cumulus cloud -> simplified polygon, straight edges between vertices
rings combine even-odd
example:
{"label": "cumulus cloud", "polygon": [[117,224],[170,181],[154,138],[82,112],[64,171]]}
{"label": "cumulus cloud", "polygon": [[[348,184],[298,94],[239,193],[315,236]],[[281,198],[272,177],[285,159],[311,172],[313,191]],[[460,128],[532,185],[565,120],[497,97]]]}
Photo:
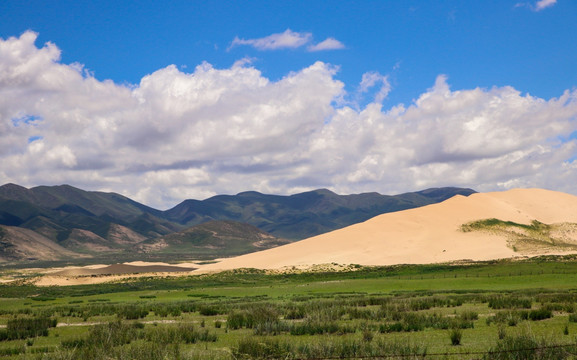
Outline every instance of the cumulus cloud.
{"label": "cumulus cloud", "polygon": [[308,44],[307,50],[311,52],[342,49],[345,48],[344,44],[333,38],[328,38],[317,44],[312,44],[313,37],[311,33],[305,32],[295,32],[287,28],[283,33],[276,33],[262,38],[252,39],[243,39],[236,37],[229,46],[229,50],[236,46],[243,45],[251,46],[258,50],[269,50],[290,49],[294,49],[302,47]]}
{"label": "cumulus cloud", "polygon": [[511,87],[452,90],[446,76],[441,76],[411,104],[383,108],[382,101],[391,89],[386,76],[375,72],[365,73],[356,93],[374,93],[374,99],[365,105],[338,102],[341,98],[355,96],[344,92],[344,84],[336,79],[337,67],[318,62],[276,81],[269,80],[245,59],[226,69],[217,69],[207,63],[200,64],[190,73],[168,66],[142,78],[138,84],[128,86],[97,80],[79,64],[61,64],[59,48],[49,43],[37,48],[35,33],[27,32],[21,36],[0,41],[0,183],[14,182],[26,186],[67,183],[87,189],[118,192],[155,207],[167,208],[186,198],[205,198],[212,195],[250,190],[272,193],[290,193],[324,187],[343,193],[370,191],[395,193],[437,186],[467,186],[483,191],[522,186],[546,187],[577,194],[576,142],[571,135],[577,131],[577,91],[567,91],[558,98],[542,99],[526,95]]}

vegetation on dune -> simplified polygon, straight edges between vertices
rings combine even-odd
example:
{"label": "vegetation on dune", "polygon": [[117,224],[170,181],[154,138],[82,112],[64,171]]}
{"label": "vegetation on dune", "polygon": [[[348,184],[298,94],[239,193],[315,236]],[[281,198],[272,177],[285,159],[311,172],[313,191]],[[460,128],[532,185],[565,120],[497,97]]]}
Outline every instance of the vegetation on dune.
{"label": "vegetation on dune", "polygon": [[506,238],[510,247],[517,251],[530,254],[537,253],[541,250],[560,249],[566,250],[570,249],[574,250],[577,249],[577,237],[574,235],[577,230],[577,224],[571,223],[547,224],[534,220],[529,224],[525,224],[493,218],[474,221],[461,225],[461,231],[466,232],[480,231],[492,234],[500,235]]}

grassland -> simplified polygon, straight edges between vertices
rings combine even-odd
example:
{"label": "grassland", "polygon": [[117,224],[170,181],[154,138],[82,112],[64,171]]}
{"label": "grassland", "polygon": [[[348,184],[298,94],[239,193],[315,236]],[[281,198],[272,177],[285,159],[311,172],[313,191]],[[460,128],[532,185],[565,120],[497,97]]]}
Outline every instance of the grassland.
{"label": "grassland", "polygon": [[575,256],[557,257],[550,256],[518,261],[501,261],[439,265],[412,265],[388,267],[353,267],[341,272],[270,273],[249,269],[177,278],[139,278],[129,282],[65,287],[36,287],[23,278],[18,285],[0,285],[0,357],[10,359],[359,359],[573,359],[577,353],[577,262]]}

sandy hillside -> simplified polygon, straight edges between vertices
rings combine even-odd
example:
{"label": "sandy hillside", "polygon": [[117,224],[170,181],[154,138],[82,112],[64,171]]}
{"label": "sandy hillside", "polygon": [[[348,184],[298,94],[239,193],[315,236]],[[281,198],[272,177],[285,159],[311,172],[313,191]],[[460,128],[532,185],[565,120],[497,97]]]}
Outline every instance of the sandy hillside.
{"label": "sandy hillside", "polygon": [[457,196],[443,202],[415,209],[381,215],[362,223],[280,247],[224,260],[216,264],[202,266],[201,271],[207,271],[246,267],[267,269],[328,263],[375,265],[384,265],[408,263],[431,263],[452,261],[465,259],[484,260],[513,257],[524,255],[507,246],[507,240],[501,235],[484,232],[461,232],[461,225],[478,220],[492,218],[524,224],[530,224],[534,219],[546,224],[570,222],[577,223],[577,196],[541,189],[516,189],[503,192],[483,193],[474,194],[468,197]]}

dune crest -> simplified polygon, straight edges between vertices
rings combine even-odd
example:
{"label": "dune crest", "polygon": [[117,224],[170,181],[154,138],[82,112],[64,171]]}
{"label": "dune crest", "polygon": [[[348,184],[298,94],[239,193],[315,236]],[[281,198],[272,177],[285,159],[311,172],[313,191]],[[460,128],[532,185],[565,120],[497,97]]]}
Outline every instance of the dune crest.
{"label": "dune crest", "polygon": [[[381,215],[355,225],[276,248],[228,259],[201,267],[202,271],[220,270],[247,267],[267,269],[328,263],[374,265],[413,264],[447,262],[461,260],[487,260],[522,256],[526,253],[514,251],[503,234],[479,231],[462,232],[461,225],[475,221],[492,218],[529,226],[535,220],[545,224],[564,223],[577,223],[577,196],[543,189],[516,189],[502,192],[478,193],[466,197],[458,195],[443,202],[419,208]],[[553,249],[543,249],[543,253],[567,253],[567,248]]]}

